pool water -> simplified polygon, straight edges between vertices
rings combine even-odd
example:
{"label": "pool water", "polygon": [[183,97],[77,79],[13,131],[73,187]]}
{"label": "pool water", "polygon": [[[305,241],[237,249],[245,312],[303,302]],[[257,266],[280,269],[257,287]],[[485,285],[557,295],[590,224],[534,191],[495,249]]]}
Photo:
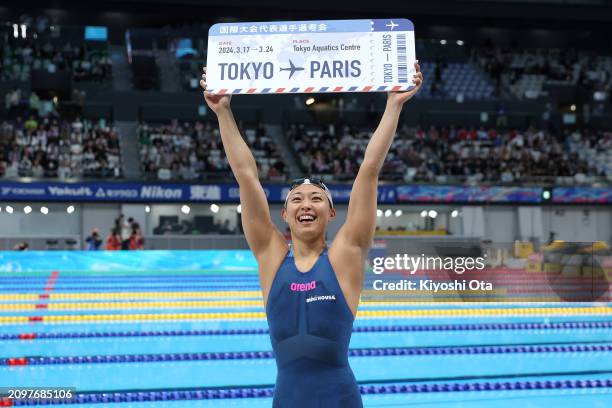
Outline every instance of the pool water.
{"label": "pool water", "polygon": [[[198,257],[211,257],[190,265],[176,265],[176,258],[154,254],[155,261],[126,263],[124,254],[119,269],[100,268],[98,256],[79,253],[79,261],[72,264],[56,254],[43,264],[37,253],[29,266],[27,257],[19,260],[19,267],[0,272],[0,387],[69,387],[75,390],[74,406],[161,407],[270,407],[276,373],[256,272],[252,262],[230,255],[241,263],[237,269],[234,262],[224,263],[222,254],[198,251]],[[361,303],[351,342],[350,362],[360,386],[365,407],[612,407],[612,305],[607,303],[554,304],[482,303]],[[0,406],[29,405],[27,401],[2,399]],[[182,252],[179,257],[184,264],[194,263]]]}

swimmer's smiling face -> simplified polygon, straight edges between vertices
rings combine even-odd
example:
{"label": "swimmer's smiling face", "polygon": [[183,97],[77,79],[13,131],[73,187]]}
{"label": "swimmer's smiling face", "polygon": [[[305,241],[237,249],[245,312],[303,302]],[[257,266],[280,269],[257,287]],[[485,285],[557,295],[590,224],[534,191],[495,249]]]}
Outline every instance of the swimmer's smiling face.
{"label": "swimmer's smiling face", "polygon": [[332,208],[328,199],[323,190],[315,185],[309,184],[303,184],[290,191],[286,207],[282,209],[281,215],[288,224],[292,234],[305,239],[311,239],[320,235],[324,235],[326,229],[329,222],[334,218],[336,213],[334,208]]}

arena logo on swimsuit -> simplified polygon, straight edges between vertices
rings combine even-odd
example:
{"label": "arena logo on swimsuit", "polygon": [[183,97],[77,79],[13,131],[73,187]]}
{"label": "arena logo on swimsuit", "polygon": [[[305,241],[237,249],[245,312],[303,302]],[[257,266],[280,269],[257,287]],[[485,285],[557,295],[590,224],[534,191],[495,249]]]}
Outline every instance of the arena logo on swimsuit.
{"label": "arena logo on swimsuit", "polygon": [[316,287],[316,281],[312,281],[307,283],[291,283],[290,287],[291,291],[296,291],[300,292],[314,290]]}

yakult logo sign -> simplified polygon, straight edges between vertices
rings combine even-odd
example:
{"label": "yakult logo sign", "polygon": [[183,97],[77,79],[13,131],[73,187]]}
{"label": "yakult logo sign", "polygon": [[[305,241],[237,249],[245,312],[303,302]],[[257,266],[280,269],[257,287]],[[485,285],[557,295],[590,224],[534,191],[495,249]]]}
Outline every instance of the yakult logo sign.
{"label": "yakult logo sign", "polygon": [[297,292],[301,292],[313,290],[316,288],[316,281],[312,281],[307,283],[291,283],[290,287],[291,291]]}

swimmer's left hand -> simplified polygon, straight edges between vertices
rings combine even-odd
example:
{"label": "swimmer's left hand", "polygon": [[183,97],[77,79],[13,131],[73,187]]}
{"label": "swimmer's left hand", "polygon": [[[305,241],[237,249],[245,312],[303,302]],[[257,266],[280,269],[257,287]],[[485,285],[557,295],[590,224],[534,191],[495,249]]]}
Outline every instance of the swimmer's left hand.
{"label": "swimmer's left hand", "polygon": [[413,77],[413,83],[415,87],[409,91],[391,92],[388,93],[388,102],[399,104],[400,106],[412,98],[419,90],[423,82],[423,75],[420,69],[419,63],[417,59],[414,65],[416,73]]}

